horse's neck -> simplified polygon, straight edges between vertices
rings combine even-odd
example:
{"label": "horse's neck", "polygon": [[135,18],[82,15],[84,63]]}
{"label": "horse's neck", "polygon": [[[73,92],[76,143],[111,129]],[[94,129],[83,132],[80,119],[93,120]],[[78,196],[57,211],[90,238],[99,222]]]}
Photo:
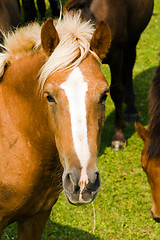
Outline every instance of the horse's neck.
{"label": "horse's neck", "polygon": [[49,128],[48,122],[47,107],[46,103],[40,95],[38,95],[38,74],[40,69],[44,62],[43,58],[39,55],[35,56],[29,56],[18,60],[14,63],[9,66],[5,73],[0,86],[0,106],[2,110],[0,116],[0,120],[4,126],[2,130],[6,136],[8,130],[8,126],[10,126],[10,134],[15,134],[15,132],[19,133],[25,139],[27,139],[29,145],[33,146],[37,151],[37,152],[42,153],[42,159],[44,155],[56,155],[56,150],[54,141],[54,137],[52,137]]}

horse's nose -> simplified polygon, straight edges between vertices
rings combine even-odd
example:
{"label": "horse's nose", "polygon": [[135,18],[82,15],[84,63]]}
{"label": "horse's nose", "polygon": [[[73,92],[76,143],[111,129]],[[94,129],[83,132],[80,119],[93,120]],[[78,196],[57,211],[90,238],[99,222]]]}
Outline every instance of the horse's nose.
{"label": "horse's nose", "polygon": [[75,205],[88,203],[92,202],[95,198],[97,194],[98,190],[100,186],[100,175],[98,171],[95,171],[89,174],[87,180],[85,181],[84,182],[83,188],[82,189],[80,183],[81,175],[81,171],[77,170],[73,172],[70,171],[63,176],[63,186],[65,193],[66,196],[69,202]]}

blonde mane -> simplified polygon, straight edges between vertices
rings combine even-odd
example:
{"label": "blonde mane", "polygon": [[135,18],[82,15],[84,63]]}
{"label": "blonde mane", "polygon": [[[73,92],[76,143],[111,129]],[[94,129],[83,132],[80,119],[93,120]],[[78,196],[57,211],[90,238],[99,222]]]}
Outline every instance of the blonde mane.
{"label": "blonde mane", "polygon": [[40,72],[40,76],[39,81],[41,89],[42,90],[45,82],[48,77],[53,73],[57,71],[71,69],[79,65],[80,63],[87,55],[90,51],[96,57],[98,61],[100,61],[99,57],[93,52],[90,49],[90,43],[93,33],[95,29],[94,25],[89,21],[83,21],[80,17],[80,12],[69,14],[67,11],[64,15],[63,20],[59,21],[56,26],[56,29],[58,33],[60,40],[59,44],[43,66]]}
{"label": "blonde mane", "polygon": [[[82,60],[86,57],[89,52],[92,52],[99,62],[100,61],[98,57],[95,53],[90,50],[90,42],[95,28],[91,22],[82,21],[80,17],[80,13],[70,14],[67,11],[64,15],[63,19],[58,21],[56,27],[60,40],[59,44],[55,49],[53,53],[47,59],[45,63],[40,71],[39,81],[40,89],[42,90],[46,80],[50,75],[56,71],[71,69],[79,65]],[[4,71],[4,67],[7,62],[11,62],[16,59],[26,54],[30,54],[36,51],[41,51],[40,37],[41,27],[38,23],[34,23],[25,27],[18,29],[13,33],[9,34],[5,39],[3,47],[4,51],[0,55],[0,76],[2,76]]]}
{"label": "blonde mane", "polygon": [[3,50],[0,54],[0,77],[2,76],[4,72],[5,64],[12,63],[12,61],[21,57],[27,54],[29,54],[35,51],[37,51],[40,41],[40,34],[41,28],[39,24],[35,22],[28,25],[24,27],[18,29],[18,28],[13,32],[9,32],[7,35],[3,34],[4,38],[4,43],[0,45],[0,46]]}

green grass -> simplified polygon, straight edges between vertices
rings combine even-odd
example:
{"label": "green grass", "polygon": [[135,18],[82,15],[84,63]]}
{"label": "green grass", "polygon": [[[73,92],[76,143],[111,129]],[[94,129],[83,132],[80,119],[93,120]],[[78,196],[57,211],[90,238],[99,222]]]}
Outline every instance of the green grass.
{"label": "green grass", "polygon": [[[100,154],[98,160],[98,166],[101,176],[101,187],[97,196],[93,204],[77,207],[70,205],[65,198],[64,193],[61,194],[57,203],[53,208],[51,215],[41,240],[118,240],[118,239],[125,240],[145,239],[158,240],[160,237],[160,225],[153,220],[150,213],[151,205],[151,199],[150,188],[145,174],[141,168],[140,159],[143,146],[142,140],[138,138],[133,124],[127,124],[124,131],[127,141],[127,145],[124,150],[117,152],[110,148],[110,144],[114,131],[114,106],[112,100],[108,99],[106,105],[106,119],[104,131],[102,135],[102,144]],[[136,97],[136,104],[140,117],[140,121],[143,125],[147,126],[149,120],[148,111],[148,102],[147,98],[151,80],[153,76],[154,69],[158,65],[159,61],[158,53],[160,52],[160,4],[159,0],[155,0],[154,14],[148,26],[141,36],[137,49],[137,57],[134,69],[134,85]],[[12,224],[5,231],[1,240],[16,239],[16,224]],[[107,79],[110,83],[110,73],[107,65],[103,65],[102,69]]]}

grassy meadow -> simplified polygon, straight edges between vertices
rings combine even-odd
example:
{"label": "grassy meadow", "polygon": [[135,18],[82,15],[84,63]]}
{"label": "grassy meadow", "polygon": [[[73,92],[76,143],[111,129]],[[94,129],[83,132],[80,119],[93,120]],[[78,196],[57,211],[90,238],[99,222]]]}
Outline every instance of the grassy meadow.
{"label": "grassy meadow", "polygon": [[[141,167],[140,161],[143,144],[142,140],[138,138],[133,124],[126,123],[124,131],[127,141],[127,145],[125,149],[117,152],[110,148],[110,144],[114,131],[114,106],[112,100],[108,98],[106,104],[106,118],[104,130],[102,136],[102,141],[101,148],[98,160],[98,167],[101,177],[101,187],[97,196],[93,203],[89,205],[76,207],[69,204],[65,198],[64,193],[62,192],[56,205],[54,206],[41,240],[120,240],[133,240],[137,239],[156,240],[160,240],[160,225],[153,220],[150,213],[151,205],[151,199],[150,188],[146,176]],[[142,35],[137,47],[137,57],[134,69],[134,86],[136,98],[136,104],[140,118],[139,120],[146,128],[149,120],[148,109],[148,94],[150,83],[154,73],[155,67],[159,64],[160,40],[160,0],[155,0],[155,4],[153,16],[148,26]],[[17,239],[17,226],[15,222],[5,230],[3,235],[2,240],[13,239]],[[110,73],[107,65],[103,65],[102,68],[108,82],[110,82]]]}

